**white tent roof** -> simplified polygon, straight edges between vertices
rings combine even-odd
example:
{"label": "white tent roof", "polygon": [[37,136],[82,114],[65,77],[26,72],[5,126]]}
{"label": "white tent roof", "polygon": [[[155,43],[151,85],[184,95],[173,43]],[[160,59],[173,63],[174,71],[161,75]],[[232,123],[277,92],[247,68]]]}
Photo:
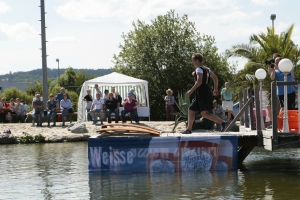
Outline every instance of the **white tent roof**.
{"label": "white tent roof", "polygon": [[112,73],[92,79],[84,82],[82,86],[78,101],[78,120],[85,120],[86,118],[86,111],[85,107],[86,103],[82,100],[86,94],[86,90],[90,88],[90,89],[94,87],[95,83],[99,85],[99,89],[101,88],[102,90],[112,88],[110,87],[115,86],[118,91],[118,88],[122,90],[122,91],[119,91],[121,96],[121,92],[123,93],[123,98],[127,97],[126,95],[130,88],[136,89],[136,91],[140,96],[140,103],[139,101],[140,106],[138,108],[138,112],[139,116],[145,117],[149,117],[149,121],[150,119],[150,110],[149,101],[148,86],[148,82],[144,80],[132,77],[122,74],[116,72],[112,72]]}
{"label": "white tent roof", "polygon": [[108,84],[119,85],[128,85],[132,84],[133,85],[135,84],[148,83],[147,81],[139,79],[122,74],[116,72],[112,72],[112,73],[102,76],[86,81],[85,83],[90,84],[98,84],[98,85],[103,84],[110,85]]}

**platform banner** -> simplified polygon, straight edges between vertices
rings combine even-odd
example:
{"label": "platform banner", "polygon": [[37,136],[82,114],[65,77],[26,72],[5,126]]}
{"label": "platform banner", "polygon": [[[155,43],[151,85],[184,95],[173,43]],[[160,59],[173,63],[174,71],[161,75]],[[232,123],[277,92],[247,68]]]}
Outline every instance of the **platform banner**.
{"label": "platform banner", "polygon": [[89,138],[88,144],[89,173],[121,173],[144,172],[161,172],[194,171],[232,170],[237,169],[237,152],[238,138],[235,136],[186,136],[182,137],[121,137],[99,138]]}

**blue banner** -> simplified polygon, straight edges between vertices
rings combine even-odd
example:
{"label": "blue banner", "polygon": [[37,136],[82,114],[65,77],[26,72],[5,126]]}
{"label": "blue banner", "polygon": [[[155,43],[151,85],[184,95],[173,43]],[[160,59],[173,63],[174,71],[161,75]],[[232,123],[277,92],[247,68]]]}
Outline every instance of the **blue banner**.
{"label": "blue banner", "polygon": [[186,136],[184,137],[121,137],[99,138],[89,138],[88,143],[88,149],[89,169],[90,173],[111,173],[146,172],[165,172],[188,171],[228,170],[237,169],[237,152],[238,140],[237,136]]}

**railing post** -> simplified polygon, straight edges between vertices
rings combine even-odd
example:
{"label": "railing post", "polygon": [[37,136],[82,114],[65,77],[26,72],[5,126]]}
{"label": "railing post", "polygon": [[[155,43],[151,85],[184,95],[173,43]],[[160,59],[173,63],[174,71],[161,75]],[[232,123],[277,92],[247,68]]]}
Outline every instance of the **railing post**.
{"label": "railing post", "polygon": [[261,117],[260,106],[260,101],[259,97],[260,99],[259,92],[260,90],[258,86],[255,86],[254,92],[255,90],[254,99],[255,97],[256,119],[256,126],[258,138],[258,146],[263,146],[263,136],[261,123],[262,123]]}
{"label": "railing post", "polygon": [[274,80],[271,85],[271,95],[272,113],[272,133],[273,143],[272,141],[273,146],[273,150],[276,149],[278,149],[278,123],[277,119],[278,113],[278,101],[276,83]]}
{"label": "railing post", "polygon": [[[239,95],[239,111],[241,111],[241,109],[244,105],[243,100],[243,92],[240,92]],[[244,126],[244,115],[241,115],[240,120],[240,125]]]}
{"label": "railing post", "polygon": [[[249,128],[249,117],[248,113],[249,115],[248,109],[246,109],[244,114],[245,118],[245,127],[248,128]],[[244,101],[244,105],[247,101],[247,91],[245,88],[243,91]]]}
{"label": "railing post", "polygon": [[[253,112],[253,108],[254,102],[253,102],[250,104],[249,105],[250,116],[251,130],[255,130],[255,126]],[[252,91],[252,87],[249,87],[248,90],[248,99],[249,99],[253,98]]]}

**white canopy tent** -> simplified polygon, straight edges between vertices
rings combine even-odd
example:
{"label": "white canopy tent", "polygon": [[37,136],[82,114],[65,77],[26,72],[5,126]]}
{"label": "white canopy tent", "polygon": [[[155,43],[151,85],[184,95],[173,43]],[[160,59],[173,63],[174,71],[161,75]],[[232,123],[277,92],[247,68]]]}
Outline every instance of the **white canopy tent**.
{"label": "white canopy tent", "polygon": [[138,109],[138,113],[139,117],[148,117],[150,121],[150,110],[149,101],[148,86],[148,82],[144,80],[139,79],[122,74],[115,72],[109,74],[92,79],[84,82],[81,89],[78,102],[78,121],[86,121],[86,102],[82,100],[86,95],[89,88],[94,99],[96,92],[93,85],[98,84],[99,88],[104,96],[104,90],[106,89],[110,91],[112,87],[115,87],[115,90],[118,91],[123,100],[127,97],[127,94],[132,87],[135,91],[135,94],[139,104]]}

